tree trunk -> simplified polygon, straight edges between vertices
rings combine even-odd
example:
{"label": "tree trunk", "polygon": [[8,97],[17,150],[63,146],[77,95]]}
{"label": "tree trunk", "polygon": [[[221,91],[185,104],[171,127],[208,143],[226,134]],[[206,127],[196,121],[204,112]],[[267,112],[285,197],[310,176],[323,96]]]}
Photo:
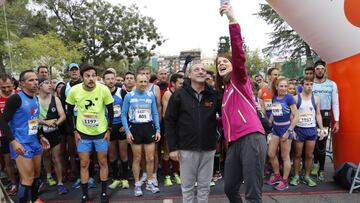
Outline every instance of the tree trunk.
{"label": "tree trunk", "polygon": [[4,53],[0,52],[0,73],[5,73],[5,65],[4,65],[3,61],[4,57],[3,59],[3,54]]}
{"label": "tree trunk", "polygon": [[306,66],[309,67],[314,65],[313,58],[310,46],[305,42],[305,46],[306,60]]}

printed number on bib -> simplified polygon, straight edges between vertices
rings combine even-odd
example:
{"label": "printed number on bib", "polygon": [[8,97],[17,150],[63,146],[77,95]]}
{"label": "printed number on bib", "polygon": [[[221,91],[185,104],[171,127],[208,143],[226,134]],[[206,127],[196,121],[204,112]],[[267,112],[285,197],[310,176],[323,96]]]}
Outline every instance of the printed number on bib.
{"label": "printed number on bib", "polygon": [[36,119],[32,119],[34,120],[29,120],[28,123],[28,135],[33,135],[38,133],[38,120]]}
{"label": "printed number on bib", "polygon": [[306,112],[302,113],[300,113],[299,116],[299,123],[303,124],[301,125],[304,126],[311,126],[314,122],[314,117],[313,113],[309,112],[308,113]]}
{"label": "printed number on bib", "polygon": [[99,125],[98,117],[96,115],[92,115],[86,114],[87,115],[83,115],[82,122],[82,123],[84,126],[95,127]]}
{"label": "printed number on bib", "polygon": [[268,110],[272,110],[272,101],[270,100],[264,100],[265,109]]}
{"label": "printed number on bib", "polygon": [[141,123],[150,122],[150,109],[136,109],[135,112],[135,119],[136,121]]}
{"label": "printed number on bib", "polygon": [[114,113],[114,117],[120,117],[121,115],[121,109],[120,105],[114,105],[113,107]]}
{"label": "printed number on bib", "polygon": [[282,107],[280,103],[273,103],[272,106],[272,112],[273,116],[283,116],[283,114]]}

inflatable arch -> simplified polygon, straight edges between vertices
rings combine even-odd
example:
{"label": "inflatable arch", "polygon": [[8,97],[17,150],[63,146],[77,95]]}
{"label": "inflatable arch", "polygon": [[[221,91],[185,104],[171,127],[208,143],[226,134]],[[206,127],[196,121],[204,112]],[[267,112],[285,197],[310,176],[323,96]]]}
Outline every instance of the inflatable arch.
{"label": "inflatable arch", "polygon": [[353,162],[356,164],[360,162],[360,91],[356,89],[360,87],[360,1],[358,0],[266,0],[276,11],[328,64],[328,77],[337,83],[339,92],[340,112],[340,131],[333,136],[334,167],[336,168],[345,162]]}

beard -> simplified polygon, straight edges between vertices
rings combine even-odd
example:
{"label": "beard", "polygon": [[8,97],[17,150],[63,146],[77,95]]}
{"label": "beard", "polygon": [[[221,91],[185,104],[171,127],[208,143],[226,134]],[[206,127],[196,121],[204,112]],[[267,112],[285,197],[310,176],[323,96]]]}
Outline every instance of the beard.
{"label": "beard", "polygon": [[314,76],[318,79],[323,79],[325,75],[325,74],[321,75],[316,75]]}

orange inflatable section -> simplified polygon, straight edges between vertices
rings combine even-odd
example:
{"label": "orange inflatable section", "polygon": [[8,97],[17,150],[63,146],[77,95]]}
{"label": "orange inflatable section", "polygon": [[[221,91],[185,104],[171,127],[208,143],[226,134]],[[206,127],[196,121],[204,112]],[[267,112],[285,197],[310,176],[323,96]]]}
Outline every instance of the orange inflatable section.
{"label": "orange inflatable section", "polygon": [[360,84],[360,54],[348,58],[328,65],[328,77],[332,80],[336,82],[339,92],[340,114],[340,131],[336,134],[333,135],[333,145],[334,165],[335,169],[345,162],[352,162],[357,165],[360,161],[360,90],[359,92]]}
{"label": "orange inflatable section", "polygon": [[349,21],[351,23],[355,26],[360,27],[360,14],[359,10],[360,6],[360,1],[358,0],[345,0],[344,7],[345,15]]}

